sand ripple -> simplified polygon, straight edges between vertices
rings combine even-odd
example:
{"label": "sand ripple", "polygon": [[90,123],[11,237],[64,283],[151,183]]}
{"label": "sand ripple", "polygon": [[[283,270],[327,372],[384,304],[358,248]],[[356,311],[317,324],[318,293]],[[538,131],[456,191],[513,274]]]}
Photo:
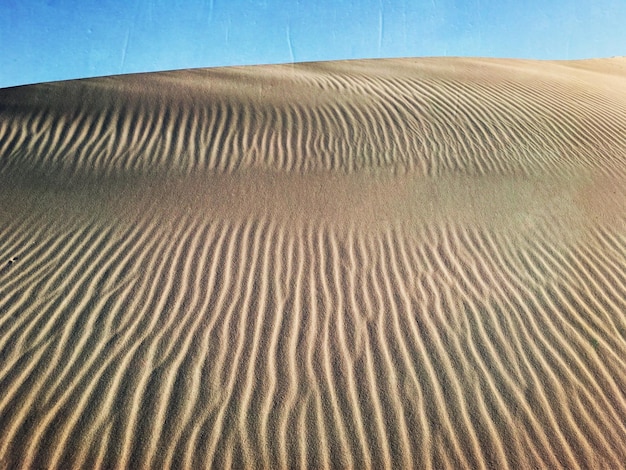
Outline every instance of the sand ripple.
{"label": "sand ripple", "polygon": [[5,468],[412,468],[625,468],[626,439],[626,81],[611,62],[571,64],[453,59],[427,59],[253,67],[108,78],[0,90],[0,467]]}

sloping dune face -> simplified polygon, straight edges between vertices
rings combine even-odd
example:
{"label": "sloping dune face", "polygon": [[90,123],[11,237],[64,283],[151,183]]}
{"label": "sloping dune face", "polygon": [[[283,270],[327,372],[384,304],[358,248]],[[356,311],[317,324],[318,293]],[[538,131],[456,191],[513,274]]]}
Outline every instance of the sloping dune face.
{"label": "sloping dune face", "polygon": [[402,59],[197,70],[61,82],[0,90],[0,467],[5,468],[625,468],[626,441],[626,60],[618,59],[566,63],[459,59]]}

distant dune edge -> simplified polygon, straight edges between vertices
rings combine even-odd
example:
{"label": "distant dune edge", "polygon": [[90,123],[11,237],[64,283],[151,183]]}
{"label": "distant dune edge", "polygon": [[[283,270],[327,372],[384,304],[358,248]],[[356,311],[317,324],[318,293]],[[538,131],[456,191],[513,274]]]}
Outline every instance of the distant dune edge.
{"label": "distant dune edge", "polygon": [[189,70],[48,83],[0,90],[0,468],[189,468],[431,468],[435,469],[626,468],[626,58],[566,62],[449,58],[371,60]]}

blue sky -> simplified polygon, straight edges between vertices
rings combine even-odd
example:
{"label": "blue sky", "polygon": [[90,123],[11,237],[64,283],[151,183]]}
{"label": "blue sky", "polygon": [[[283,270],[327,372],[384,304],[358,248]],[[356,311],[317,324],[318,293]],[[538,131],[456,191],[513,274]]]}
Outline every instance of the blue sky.
{"label": "blue sky", "polygon": [[0,0],[0,87],[72,78],[196,67],[360,58],[418,56],[470,56],[566,59],[626,55],[626,0],[620,0],[359,0],[96,0]]}

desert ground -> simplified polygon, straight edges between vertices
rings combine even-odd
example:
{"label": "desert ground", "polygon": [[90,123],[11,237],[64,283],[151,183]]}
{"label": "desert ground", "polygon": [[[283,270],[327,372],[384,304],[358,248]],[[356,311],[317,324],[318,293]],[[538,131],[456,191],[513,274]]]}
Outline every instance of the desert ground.
{"label": "desert ground", "polygon": [[0,90],[0,468],[431,468],[435,469],[626,468],[626,57],[566,62],[456,58],[368,60],[186,70],[39,84]]}

